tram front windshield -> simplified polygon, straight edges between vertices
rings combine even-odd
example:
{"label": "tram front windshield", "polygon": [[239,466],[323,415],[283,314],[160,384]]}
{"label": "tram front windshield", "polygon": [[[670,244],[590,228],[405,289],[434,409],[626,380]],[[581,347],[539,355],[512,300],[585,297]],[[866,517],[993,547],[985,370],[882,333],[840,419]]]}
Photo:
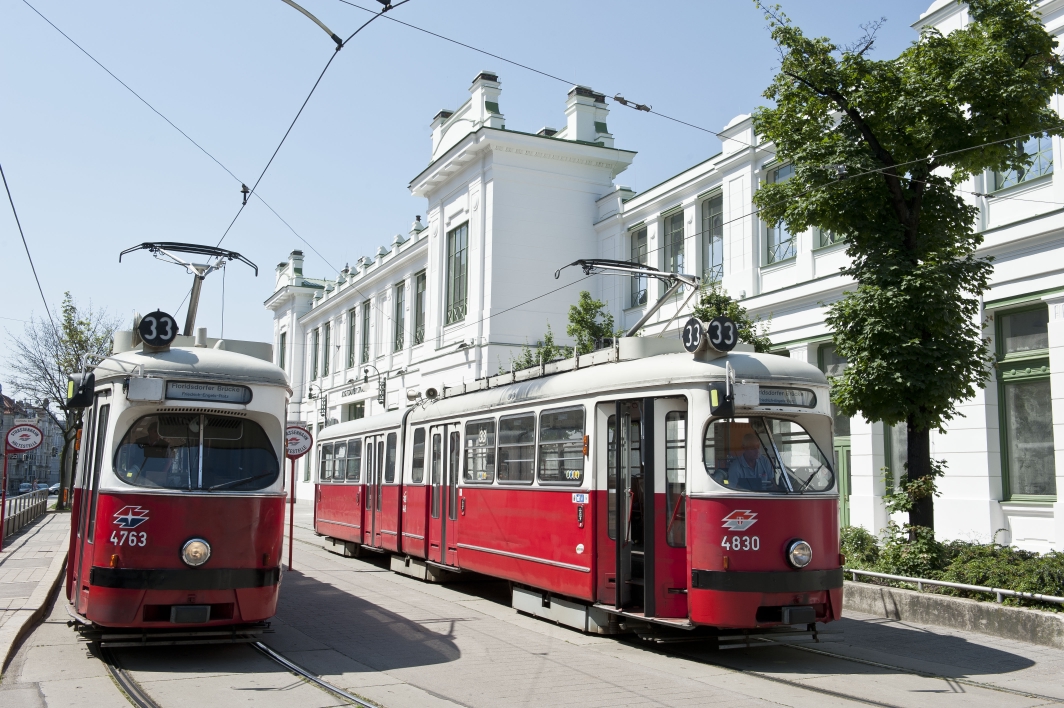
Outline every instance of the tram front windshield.
{"label": "tram front windshield", "polygon": [[834,474],[829,461],[803,427],[792,421],[762,417],[752,417],[716,421],[707,426],[704,441],[704,462],[707,473],[719,485],[727,490],[780,494],[822,493],[831,490],[834,485]]}
{"label": "tram front windshield", "polygon": [[272,445],[264,430],[255,421],[225,416],[189,414],[145,416],[137,420],[122,438],[115,455],[114,470],[119,480],[134,486],[150,488],[217,492],[228,491],[253,491],[269,487],[277,478],[280,468]]}

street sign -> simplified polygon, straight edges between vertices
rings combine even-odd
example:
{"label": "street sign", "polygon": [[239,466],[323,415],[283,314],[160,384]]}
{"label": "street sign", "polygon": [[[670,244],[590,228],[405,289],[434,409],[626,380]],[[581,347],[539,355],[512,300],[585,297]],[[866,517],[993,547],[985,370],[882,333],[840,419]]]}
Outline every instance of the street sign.
{"label": "street sign", "polygon": [[303,456],[309,451],[313,443],[313,439],[311,433],[306,429],[300,426],[288,426],[286,429],[286,456],[293,460]]}
{"label": "street sign", "polygon": [[178,333],[178,327],[174,318],[170,315],[160,311],[154,311],[143,317],[138,326],[138,333],[145,344],[154,347],[164,347],[170,344],[176,337]]}
{"label": "street sign", "polygon": [[35,449],[41,445],[43,441],[43,433],[36,425],[30,424],[19,424],[13,426],[9,431],[6,437],[7,453],[23,453],[31,451]]}

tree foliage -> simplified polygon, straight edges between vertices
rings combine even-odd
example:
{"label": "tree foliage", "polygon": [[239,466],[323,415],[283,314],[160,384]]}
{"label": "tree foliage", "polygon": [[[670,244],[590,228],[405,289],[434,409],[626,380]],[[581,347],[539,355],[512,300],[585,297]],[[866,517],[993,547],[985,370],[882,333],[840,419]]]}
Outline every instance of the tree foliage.
{"label": "tree foliage", "polygon": [[[866,26],[866,35],[850,47],[840,47],[827,38],[808,38],[776,7],[766,14],[781,60],[779,72],[764,94],[776,106],[757,110],[753,120],[757,133],[775,144],[779,161],[794,164],[794,178],[762,187],[753,198],[762,218],[772,226],[783,222],[793,234],[814,227],[845,237],[850,264],[846,270],[858,286],[832,305],[828,319],[839,354],[849,361],[845,373],[834,382],[833,399],[843,412],[892,425],[905,420],[908,431],[908,469],[911,480],[931,474],[929,432],[958,415],[957,405],[985,383],[989,352],[979,319],[978,295],[986,289],[992,265],[974,255],[983,237],[974,231],[977,206],[957,189],[964,181],[987,170],[1022,169],[1030,165],[1021,145],[1029,135],[1064,135],[1061,119],[1048,103],[1064,89],[1064,66],[1055,52],[1057,43],[1033,12],[1033,0],[968,0],[968,26],[945,35],[930,29],[895,59],[872,60],[878,22]],[[916,505],[914,523],[933,524],[929,495]]]}
{"label": "tree foliage", "polygon": [[614,318],[607,310],[604,302],[593,299],[588,291],[581,291],[576,304],[570,306],[566,332],[576,343],[576,347],[556,344],[549,322],[545,334],[541,342],[534,346],[524,346],[519,356],[511,361],[511,370],[522,370],[560,359],[572,357],[575,353],[586,354],[595,350],[596,342],[606,338],[620,336],[621,332],[614,330]]}
{"label": "tree foliage", "polygon": [[47,318],[34,318],[26,324],[22,335],[14,338],[14,345],[6,360],[16,389],[27,398],[42,402],[46,399],[62,413],[62,420],[48,407],[48,413],[56,423],[64,428],[64,444],[60,459],[61,479],[60,504],[63,498],[62,491],[69,488],[70,478],[68,470],[71,448],[77,429],[82,423],[82,411],[66,407],[67,374],[81,371],[84,365],[91,366],[110,353],[112,337],[118,323],[105,311],[88,306],[80,309],[70,294],[65,292],[55,328]]}
{"label": "tree foliage", "polygon": [[713,281],[701,284],[698,300],[692,315],[702,321],[708,321],[718,316],[727,316],[735,323],[740,341],[753,345],[757,353],[768,353],[772,345],[768,335],[768,322],[762,320],[760,316],[751,318],[747,310],[723,290],[720,282]]}

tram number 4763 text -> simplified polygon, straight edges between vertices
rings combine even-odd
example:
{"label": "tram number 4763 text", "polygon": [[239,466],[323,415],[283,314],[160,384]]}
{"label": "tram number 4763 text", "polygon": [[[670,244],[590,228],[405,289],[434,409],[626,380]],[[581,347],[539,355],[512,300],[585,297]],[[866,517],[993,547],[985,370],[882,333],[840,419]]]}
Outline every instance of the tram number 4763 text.
{"label": "tram number 4763 text", "polygon": [[110,539],[111,543],[117,546],[125,545],[132,547],[138,546],[143,547],[147,544],[147,533],[145,532],[113,531]]}
{"label": "tram number 4763 text", "polygon": [[728,550],[734,551],[759,550],[760,544],[759,536],[724,536],[722,540],[722,547]]}

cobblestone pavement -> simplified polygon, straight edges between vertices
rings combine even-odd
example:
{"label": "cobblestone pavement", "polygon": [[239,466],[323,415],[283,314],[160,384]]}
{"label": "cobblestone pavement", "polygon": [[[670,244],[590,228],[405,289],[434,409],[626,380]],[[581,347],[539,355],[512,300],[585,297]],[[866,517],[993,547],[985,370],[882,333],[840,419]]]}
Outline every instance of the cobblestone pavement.
{"label": "cobblestone pavement", "polygon": [[43,580],[55,555],[66,551],[69,532],[70,514],[50,512],[5,540],[4,548],[0,555],[0,628],[18,611],[22,609],[39,582]]}
{"label": "cobblestone pavement", "polygon": [[[506,583],[481,580],[450,585],[428,584],[387,571],[384,557],[343,558],[326,551],[309,527],[309,509],[299,505],[293,570],[284,574],[279,612],[265,643],[331,683],[388,708],[432,706],[604,706],[786,706],[818,708],[837,706],[1023,707],[1064,704],[1064,651],[972,634],[853,615],[829,627],[824,643],[802,649],[782,646],[713,652],[696,643],[652,644],[633,639],[588,636],[516,613],[509,607]],[[245,646],[115,650],[130,673],[161,706],[342,706],[340,700],[290,675]],[[27,641],[11,665],[0,692],[2,707],[128,705],[101,664],[66,626],[61,596],[49,618]]]}

